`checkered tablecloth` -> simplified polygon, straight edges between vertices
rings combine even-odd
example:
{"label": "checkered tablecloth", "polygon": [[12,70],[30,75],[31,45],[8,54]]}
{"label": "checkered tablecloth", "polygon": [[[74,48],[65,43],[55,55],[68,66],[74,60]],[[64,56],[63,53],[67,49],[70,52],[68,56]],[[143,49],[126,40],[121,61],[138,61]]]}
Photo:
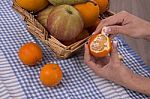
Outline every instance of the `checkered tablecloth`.
{"label": "checkered tablecloth", "polygon": [[[41,41],[31,35],[27,30],[26,25],[22,20],[20,15],[15,12],[12,8],[12,0],[0,0],[0,99],[6,99],[10,98],[14,99],[23,98],[27,99],[32,98],[53,98],[60,99],[64,98],[75,99],[84,99],[82,98],[97,99],[101,98],[104,99],[131,99],[129,98],[135,99],[150,98],[148,96],[126,89],[125,88],[115,84],[110,81],[98,77],[84,64],[83,59],[83,50],[79,53],[72,57],[68,59],[64,60],[57,59],[50,50],[47,49],[45,45],[41,43]],[[123,62],[130,68],[135,72],[141,75],[146,77],[150,77],[150,67],[146,66],[139,56],[131,49],[128,46],[120,37],[114,38],[119,42],[118,49],[119,52],[124,58]],[[44,55],[43,61],[35,67],[29,67],[22,64],[19,59],[17,53],[20,46],[29,41],[37,42],[41,47],[43,51]],[[58,86],[50,88],[51,87],[46,87],[42,85],[39,79],[39,72],[41,67],[45,64],[50,62],[57,63],[61,66],[63,73],[63,78],[61,82]]]}

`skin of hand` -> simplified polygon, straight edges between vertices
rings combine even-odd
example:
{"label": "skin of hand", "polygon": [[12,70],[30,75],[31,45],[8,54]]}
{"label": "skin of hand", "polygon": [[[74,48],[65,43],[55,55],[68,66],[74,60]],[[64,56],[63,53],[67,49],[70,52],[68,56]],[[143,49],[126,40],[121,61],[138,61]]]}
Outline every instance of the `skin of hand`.
{"label": "skin of hand", "polygon": [[140,92],[145,94],[150,95],[150,79],[148,78],[143,77],[133,73],[130,69],[125,66],[120,60],[118,56],[117,49],[117,42],[114,42],[113,45],[113,49],[111,53],[111,56],[109,56],[101,58],[96,58],[90,55],[89,48],[88,49],[88,44],[85,44],[84,63],[85,62],[88,66],[88,67],[92,69],[99,77],[102,77],[112,81],[117,84],[121,85],[129,89]]}
{"label": "skin of hand", "polygon": [[108,28],[104,30],[106,31],[104,32],[107,32],[109,34],[117,34],[119,33],[124,34],[131,37],[135,38],[139,38],[143,39],[150,40],[150,22],[148,22],[137,17],[125,11],[121,11],[123,12],[120,12],[114,15],[102,20],[98,26],[93,34],[95,34],[100,33],[101,29],[106,26]]}

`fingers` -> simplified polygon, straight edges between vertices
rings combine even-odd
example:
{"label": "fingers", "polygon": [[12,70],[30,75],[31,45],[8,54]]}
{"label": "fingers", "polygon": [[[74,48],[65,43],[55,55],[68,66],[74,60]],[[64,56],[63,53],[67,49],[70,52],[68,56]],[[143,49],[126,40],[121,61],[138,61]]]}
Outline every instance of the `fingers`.
{"label": "fingers", "polygon": [[97,64],[92,61],[91,60],[91,56],[89,52],[89,49],[87,44],[85,44],[85,50],[84,57],[84,61],[88,66],[88,67],[94,71],[96,74],[100,68],[96,65]]}
{"label": "fingers", "polygon": [[111,53],[111,59],[115,62],[116,62],[120,61],[118,56],[117,47],[117,41],[113,41],[113,49]]}
{"label": "fingers", "polygon": [[110,32],[114,34],[115,33],[120,33],[118,32],[122,33],[122,29],[120,25],[124,24],[125,22],[126,15],[127,16],[130,14],[124,11],[123,11],[119,13],[109,17],[101,21],[97,28],[96,29],[94,33],[95,34],[100,33],[100,31],[101,31],[103,27],[108,26],[119,25],[115,27],[112,27],[112,32]]}
{"label": "fingers", "polygon": [[109,31],[108,32],[106,31],[107,34],[115,34],[113,35],[120,33],[125,33],[126,29],[125,31],[125,27],[121,26],[113,25],[115,26],[108,26],[107,28]]}
{"label": "fingers", "polygon": [[85,46],[84,59],[85,63],[89,65],[95,65],[95,64],[92,60],[91,62],[91,57],[88,46],[86,43]]}
{"label": "fingers", "polygon": [[86,43],[85,46],[84,59],[86,61],[90,61],[90,57],[88,45]]}
{"label": "fingers", "polygon": [[102,67],[106,66],[109,62],[110,61],[110,57],[109,56],[105,56],[107,57],[99,58],[96,62],[96,63],[101,65],[101,67]]}

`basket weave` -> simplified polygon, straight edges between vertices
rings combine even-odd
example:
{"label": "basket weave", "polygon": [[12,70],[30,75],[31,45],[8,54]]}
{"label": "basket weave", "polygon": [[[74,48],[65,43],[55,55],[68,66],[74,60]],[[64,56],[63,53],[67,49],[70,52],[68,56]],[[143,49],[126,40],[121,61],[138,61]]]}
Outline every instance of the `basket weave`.
{"label": "basket weave", "polygon": [[[36,37],[40,39],[44,44],[46,44],[49,49],[53,51],[56,57],[64,59],[68,58],[77,52],[85,43],[90,36],[82,40],[76,42],[68,46],[66,46],[59,41],[51,35],[50,36],[48,32],[34,17],[34,15],[33,15],[17,5],[17,4],[14,0],[13,4],[13,8],[22,16],[22,19],[26,22],[28,31]],[[113,15],[113,13],[109,11],[107,11],[101,15],[100,16],[101,19],[103,19],[112,15]]]}

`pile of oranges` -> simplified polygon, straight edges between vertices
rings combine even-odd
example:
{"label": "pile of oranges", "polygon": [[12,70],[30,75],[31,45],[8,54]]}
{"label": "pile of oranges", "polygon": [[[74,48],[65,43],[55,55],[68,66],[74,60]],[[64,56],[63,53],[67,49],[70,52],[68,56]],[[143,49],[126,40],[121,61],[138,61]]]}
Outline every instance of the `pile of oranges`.
{"label": "pile of oranges", "polygon": [[[100,22],[99,15],[106,11],[108,7],[109,2],[108,1],[110,0],[91,0],[91,1],[79,4],[71,5],[78,10],[83,20],[84,24],[84,29],[91,28],[92,31],[91,32],[95,30],[97,26]],[[21,61],[26,65],[30,66],[34,66],[40,62],[41,62],[43,56],[42,51],[42,50],[38,44],[31,42],[24,44],[19,50],[19,51],[18,55]],[[103,57],[107,55],[110,52],[111,48],[111,41],[109,37],[102,33],[98,34],[96,34],[91,36],[89,44],[90,53],[94,56],[97,57]],[[40,79],[43,84],[47,86],[55,86],[59,84],[62,79],[62,71],[59,65],[58,64],[50,63],[52,64],[47,64],[43,66],[40,72]],[[48,6],[49,4],[48,0],[15,0],[18,5],[30,12],[36,13],[42,10]],[[76,40],[80,40],[90,35],[89,34],[87,31],[83,31],[85,32],[81,34],[86,34],[84,35],[80,35],[77,37],[75,41],[70,41],[71,42],[75,42]],[[63,42],[67,45],[69,45],[71,43],[65,42]]]}
{"label": "pile of oranges", "polygon": [[[42,51],[39,45],[35,43],[31,42],[24,44],[19,50],[18,55],[23,64],[30,66],[35,66],[37,64],[41,61],[43,56]],[[44,65],[41,70],[40,73],[40,79],[42,83],[46,86],[55,86],[60,83],[60,82],[62,78],[62,71],[59,65],[58,64],[50,63],[45,65]]]}
{"label": "pile of oranges", "polygon": [[[77,4],[73,5],[80,13],[82,17],[84,22],[85,28],[90,27],[95,24],[100,14],[101,14],[107,10],[109,2],[109,0],[90,0],[89,2],[81,3],[82,4]],[[40,11],[47,7],[49,5],[49,1],[47,0],[16,0],[17,4],[28,11],[33,12],[35,13]]]}
{"label": "pile of oranges", "polygon": [[77,4],[73,6],[80,12],[80,13],[83,19],[85,28],[93,26],[97,21],[99,17],[99,15],[106,11],[108,7],[109,1],[107,0],[92,0],[89,2],[83,3],[81,4]]}

